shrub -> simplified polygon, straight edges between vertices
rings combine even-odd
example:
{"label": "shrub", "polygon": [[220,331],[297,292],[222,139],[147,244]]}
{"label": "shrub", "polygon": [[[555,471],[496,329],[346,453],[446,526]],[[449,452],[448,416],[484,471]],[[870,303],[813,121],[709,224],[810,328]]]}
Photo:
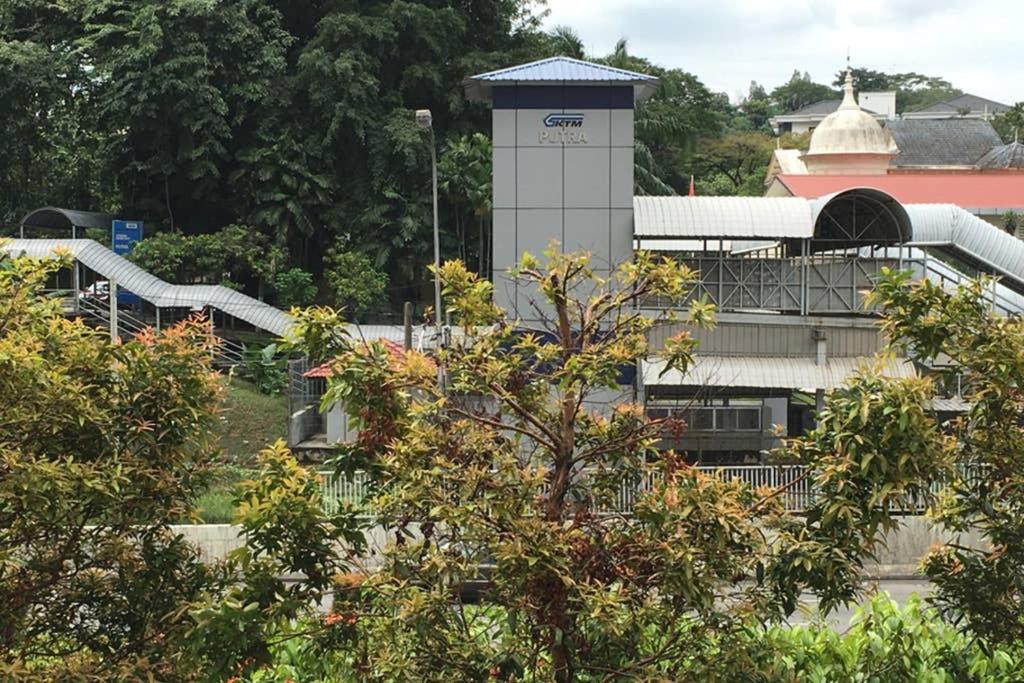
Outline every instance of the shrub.
{"label": "shrub", "polygon": [[252,381],[260,392],[269,395],[274,395],[283,391],[287,384],[286,359],[278,354],[278,345],[270,344],[261,348],[257,347],[243,346],[242,375]]}
{"label": "shrub", "polygon": [[276,275],[274,281],[274,287],[277,298],[277,304],[279,308],[306,307],[312,303],[317,293],[317,288],[314,283],[312,274],[296,267],[281,272]]}

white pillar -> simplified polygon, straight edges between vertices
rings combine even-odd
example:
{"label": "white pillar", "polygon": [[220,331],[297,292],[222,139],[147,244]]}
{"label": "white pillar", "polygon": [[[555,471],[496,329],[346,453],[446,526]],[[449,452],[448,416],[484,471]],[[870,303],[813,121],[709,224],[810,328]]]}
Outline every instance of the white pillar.
{"label": "white pillar", "polygon": [[117,282],[112,277],[109,281],[109,313],[110,337],[112,342],[116,340],[118,336],[118,318],[117,295]]}

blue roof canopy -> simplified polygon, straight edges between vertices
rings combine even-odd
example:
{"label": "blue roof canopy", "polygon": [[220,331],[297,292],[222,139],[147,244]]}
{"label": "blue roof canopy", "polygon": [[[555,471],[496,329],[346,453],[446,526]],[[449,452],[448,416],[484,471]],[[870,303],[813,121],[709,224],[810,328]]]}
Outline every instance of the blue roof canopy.
{"label": "blue roof canopy", "polygon": [[640,100],[650,96],[658,85],[658,79],[654,76],[561,56],[549,58],[473,76],[466,81],[467,95],[473,99],[490,99],[491,88],[496,85],[516,85],[520,84],[539,85],[632,85],[634,89],[634,99]]}

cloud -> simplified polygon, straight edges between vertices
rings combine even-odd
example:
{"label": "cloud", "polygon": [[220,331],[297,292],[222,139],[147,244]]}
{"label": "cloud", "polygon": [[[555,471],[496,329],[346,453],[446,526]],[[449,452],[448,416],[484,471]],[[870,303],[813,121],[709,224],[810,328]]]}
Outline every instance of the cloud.
{"label": "cloud", "polygon": [[1016,31],[993,31],[992,26],[1016,26],[1024,22],[1024,3],[1013,0],[778,0],[771,2],[744,0],[549,0],[548,26],[564,24],[575,28],[592,54],[606,54],[619,38],[626,37],[632,52],[660,64],[682,68],[697,74],[710,87],[735,97],[745,92],[750,81],[755,79],[770,88],[787,80],[794,69],[809,71],[816,80],[827,83],[844,64],[848,48],[855,65],[886,71],[914,71],[946,78],[966,91],[1008,103],[1024,100],[1024,79],[1020,73],[1022,52]]}

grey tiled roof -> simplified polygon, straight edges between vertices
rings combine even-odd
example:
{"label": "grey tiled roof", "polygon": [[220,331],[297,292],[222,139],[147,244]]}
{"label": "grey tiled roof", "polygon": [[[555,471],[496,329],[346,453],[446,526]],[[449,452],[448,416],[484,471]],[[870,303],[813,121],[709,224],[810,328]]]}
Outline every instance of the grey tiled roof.
{"label": "grey tiled roof", "polygon": [[982,113],[986,111],[990,114],[998,114],[1009,109],[1009,105],[966,93],[948,100],[923,107],[914,110],[910,113],[952,113],[956,114],[969,113]]}
{"label": "grey tiled roof", "polygon": [[953,118],[949,119],[907,119],[890,121],[885,123],[900,151],[894,158],[894,164],[899,167],[912,166],[972,166],[993,147],[1001,145],[1001,140],[996,132],[986,120]]}
{"label": "grey tiled roof", "polygon": [[[819,115],[824,117],[836,111],[840,105],[842,101],[841,99],[825,99],[809,104],[795,111],[782,114],[777,118],[783,118],[789,116],[814,116]],[[862,110],[870,114],[875,114],[877,113],[862,107]]]}
{"label": "grey tiled roof", "polygon": [[982,169],[1024,169],[1024,144],[1016,141],[1005,145],[1001,145],[992,149],[987,153],[977,162],[977,166]]}

